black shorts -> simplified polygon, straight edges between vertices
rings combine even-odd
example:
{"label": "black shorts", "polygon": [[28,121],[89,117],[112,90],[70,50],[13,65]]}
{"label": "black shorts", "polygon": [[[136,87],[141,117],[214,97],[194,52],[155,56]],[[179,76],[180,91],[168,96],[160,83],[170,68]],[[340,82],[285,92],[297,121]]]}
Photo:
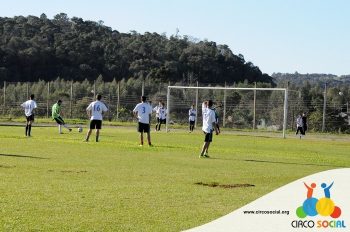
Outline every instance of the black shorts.
{"label": "black shorts", "polygon": [[205,136],[205,138],[204,142],[212,142],[213,134],[213,132],[209,133],[204,132]]}
{"label": "black shorts", "polygon": [[195,125],[195,121],[189,121],[190,125]]}
{"label": "black shorts", "polygon": [[148,124],[143,123],[139,122],[138,125],[138,132],[142,133],[141,132],[149,133],[150,131],[150,125]]}
{"label": "black shorts", "polygon": [[159,123],[162,124],[166,124],[166,119],[160,119]]}
{"label": "black shorts", "polygon": [[59,117],[53,119],[60,125],[64,125],[65,123],[63,119],[59,116]]}
{"label": "black shorts", "polygon": [[34,114],[33,114],[29,116],[26,116],[26,118],[27,122],[32,121],[34,121]]}
{"label": "black shorts", "polygon": [[91,120],[90,123],[90,129],[101,129],[102,125],[102,120]]}

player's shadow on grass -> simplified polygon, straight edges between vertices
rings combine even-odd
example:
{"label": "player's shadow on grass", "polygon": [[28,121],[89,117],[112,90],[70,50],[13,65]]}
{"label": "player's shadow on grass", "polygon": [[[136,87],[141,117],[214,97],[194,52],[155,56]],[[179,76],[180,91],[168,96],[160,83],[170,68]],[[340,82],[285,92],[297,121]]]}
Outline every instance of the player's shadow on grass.
{"label": "player's shadow on grass", "polygon": [[24,158],[39,159],[48,159],[50,158],[38,157],[34,156],[22,155],[6,154],[1,154],[0,152],[0,156],[13,157],[20,158]]}
{"label": "player's shadow on grass", "polygon": [[278,161],[274,161],[258,160],[245,160],[243,161],[250,162],[259,162],[264,163],[281,164],[294,165],[311,166],[316,166],[333,167],[347,167],[345,166],[333,165],[321,164],[305,163],[286,162]]}

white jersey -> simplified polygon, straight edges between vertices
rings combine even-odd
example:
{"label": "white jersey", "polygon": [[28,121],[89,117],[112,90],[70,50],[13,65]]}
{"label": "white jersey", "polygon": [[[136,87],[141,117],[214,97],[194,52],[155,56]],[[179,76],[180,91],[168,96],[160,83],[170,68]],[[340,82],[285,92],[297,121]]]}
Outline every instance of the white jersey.
{"label": "white jersey", "polygon": [[155,113],[156,111],[156,117],[159,118],[159,112],[160,106],[158,105],[154,107],[153,110]]}
{"label": "white jersey", "polygon": [[206,110],[204,110],[203,117],[203,123],[202,130],[207,133],[211,133],[213,130],[213,123],[215,123],[216,122],[215,113],[212,109],[206,108]]}
{"label": "white jersey", "polygon": [[108,111],[108,109],[105,104],[98,100],[91,103],[90,104],[87,108],[86,110],[91,112],[91,116],[90,120],[102,120],[102,112],[104,112]]}
{"label": "white jersey", "polygon": [[297,117],[296,121],[297,125],[297,127],[303,127],[303,124],[302,117],[298,116],[300,117]]}
{"label": "white jersey", "polygon": [[162,120],[166,119],[167,112],[165,107],[160,107],[158,110],[158,114],[160,119]]}
{"label": "white jersey", "polygon": [[197,112],[196,113],[196,109],[191,109],[193,108],[189,109],[189,121],[195,121]]}
{"label": "white jersey", "polygon": [[38,107],[37,106],[37,105],[35,101],[33,100],[29,100],[25,102],[20,105],[24,108],[25,112],[25,114],[27,117],[32,115],[33,114],[33,110]]}
{"label": "white jersey", "polygon": [[144,102],[142,103],[137,104],[133,111],[134,112],[136,113],[137,111],[137,116],[138,120],[140,123],[149,124],[150,122],[150,116],[152,112],[152,110],[151,106],[147,103]]}

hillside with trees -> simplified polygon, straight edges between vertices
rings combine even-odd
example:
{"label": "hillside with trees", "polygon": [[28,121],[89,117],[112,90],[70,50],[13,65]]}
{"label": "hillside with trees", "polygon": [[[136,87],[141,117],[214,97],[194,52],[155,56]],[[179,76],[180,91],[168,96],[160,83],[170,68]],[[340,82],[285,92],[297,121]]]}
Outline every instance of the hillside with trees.
{"label": "hillside with trees", "polygon": [[0,81],[27,81],[31,82],[39,80],[51,81],[59,77],[66,80],[82,81],[86,79],[90,81],[101,75],[104,81],[120,80],[124,78],[150,78],[165,81],[179,81],[191,83],[197,81],[204,83],[227,83],[241,82],[245,80],[249,82],[263,82],[272,83],[271,77],[261,72],[259,68],[250,62],[246,62],[242,54],[235,55],[227,45],[219,45],[211,41],[197,41],[188,36],[173,35],[168,37],[164,34],[151,33],[147,32],[143,34],[132,31],[128,33],[121,33],[103,24],[103,22],[86,21],[81,18],[75,17],[70,18],[63,12],[50,19],[43,13],[40,17],[32,16],[18,16],[11,18],[0,18]]}
{"label": "hillside with trees", "polygon": [[301,86],[307,81],[311,86],[322,84],[323,86],[326,82],[328,86],[336,86],[344,84],[350,85],[350,75],[346,75],[338,76],[331,74],[320,74],[316,73],[308,74],[310,73],[304,74],[302,74],[297,72],[294,73],[274,73],[273,72],[272,77],[275,83],[284,83],[288,82],[297,86]]}

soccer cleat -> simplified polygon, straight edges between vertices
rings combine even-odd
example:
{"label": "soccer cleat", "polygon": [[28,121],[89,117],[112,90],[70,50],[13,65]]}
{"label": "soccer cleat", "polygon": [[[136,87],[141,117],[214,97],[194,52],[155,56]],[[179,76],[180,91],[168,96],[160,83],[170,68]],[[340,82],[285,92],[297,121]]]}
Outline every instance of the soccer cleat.
{"label": "soccer cleat", "polygon": [[143,147],[143,144],[139,144],[140,147]]}
{"label": "soccer cleat", "polygon": [[149,145],[148,143],[149,147],[153,147],[153,146],[150,142]]}
{"label": "soccer cleat", "polygon": [[203,158],[204,157],[201,153],[199,156],[199,158]]}
{"label": "soccer cleat", "polygon": [[210,158],[211,157],[207,154],[209,153],[207,153],[203,155],[205,159],[206,158]]}
{"label": "soccer cleat", "polygon": [[69,129],[70,133],[72,130],[70,127]]}

